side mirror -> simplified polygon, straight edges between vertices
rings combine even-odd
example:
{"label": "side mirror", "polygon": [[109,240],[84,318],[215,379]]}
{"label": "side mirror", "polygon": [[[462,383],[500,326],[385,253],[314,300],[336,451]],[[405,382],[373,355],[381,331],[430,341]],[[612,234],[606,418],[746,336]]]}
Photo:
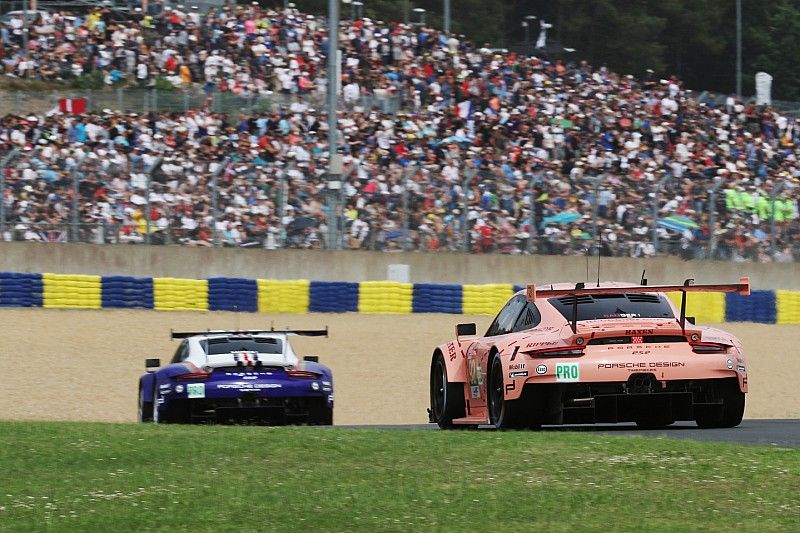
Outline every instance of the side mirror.
{"label": "side mirror", "polygon": [[147,369],[156,368],[160,367],[160,359],[156,358],[151,358],[153,359],[146,359],[145,362],[145,368]]}
{"label": "side mirror", "polygon": [[319,361],[319,356],[308,355],[303,357],[303,360],[309,362],[313,362],[318,363]]}
{"label": "side mirror", "polygon": [[465,323],[456,325],[456,337],[465,336],[472,336],[476,335],[476,323]]}
{"label": "side mirror", "polygon": [[693,325],[697,324],[696,323],[696,317],[691,316],[686,316],[685,318],[687,322]]}

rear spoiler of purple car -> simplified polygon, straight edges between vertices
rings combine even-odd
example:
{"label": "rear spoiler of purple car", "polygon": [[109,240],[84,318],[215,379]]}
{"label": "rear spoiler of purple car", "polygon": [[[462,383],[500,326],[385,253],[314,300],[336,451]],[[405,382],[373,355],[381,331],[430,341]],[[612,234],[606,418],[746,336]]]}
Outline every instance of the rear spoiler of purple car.
{"label": "rear spoiler of purple car", "polygon": [[171,331],[171,339],[182,339],[195,336],[215,334],[242,335],[252,335],[270,333],[315,337],[329,337],[328,326],[324,329],[318,330],[309,330],[291,329],[277,330],[273,328],[268,329],[248,330],[210,330],[190,332],[181,332]]}

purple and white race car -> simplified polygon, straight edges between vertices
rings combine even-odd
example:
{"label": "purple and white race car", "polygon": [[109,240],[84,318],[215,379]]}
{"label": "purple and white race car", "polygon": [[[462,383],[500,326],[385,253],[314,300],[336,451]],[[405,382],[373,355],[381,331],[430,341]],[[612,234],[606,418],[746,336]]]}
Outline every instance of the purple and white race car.
{"label": "purple and white race car", "polygon": [[183,339],[170,363],[160,368],[160,359],[146,359],[147,372],[139,380],[138,410],[140,422],[172,423],[219,422],[244,422],[274,425],[290,424],[333,425],[333,383],[331,369],[319,363],[316,356],[297,357],[289,342],[290,336],[328,336],[326,330],[262,330],[186,332],[172,332],[172,339]]}

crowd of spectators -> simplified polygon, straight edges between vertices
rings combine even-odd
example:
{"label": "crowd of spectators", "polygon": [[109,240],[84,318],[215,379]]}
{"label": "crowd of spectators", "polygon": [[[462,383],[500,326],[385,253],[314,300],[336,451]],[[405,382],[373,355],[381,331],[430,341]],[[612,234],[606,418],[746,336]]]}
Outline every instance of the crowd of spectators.
{"label": "crowd of spectators", "polygon": [[[713,257],[733,260],[786,261],[800,259],[800,160],[800,131],[794,118],[731,98],[721,106],[701,104],[677,79],[635,78],[581,62],[566,62],[483,48],[431,28],[363,19],[342,23],[342,99],[338,125],[347,174],[337,194],[343,208],[330,214],[326,175],[329,157],[325,113],[311,106],[309,96],[323,94],[328,39],[322,19],[297,12],[263,9],[254,5],[199,14],[160,10],[119,23],[103,20],[103,11],[82,18],[61,14],[35,24],[27,53],[21,50],[18,33],[3,31],[3,61],[7,75],[62,77],[97,70],[107,77],[144,82],[163,75],[180,84],[203,85],[207,91],[283,92],[291,102],[277,111],[251,114],[220,114],[204,108],[185,113],[155,112],[141,115],[113,109],[79,115],[54,112],[44,115],[8,114],[0,119],[0,153],[16,151],[4,171],[2,239],[172,243],[264,247],[343,247],[388,250],[468,250],[476,252],[582,254],[597,245],[603,254],[636,257],[671,254],[687,258]],[[392,115],[360,104],[362,95],[395,95],[405,110]],[[329,223],[342,227],[343,243],[327,243]],[[159,157],[162,164],[147,177]],[[78,231],[69,230],[77,215]]]}

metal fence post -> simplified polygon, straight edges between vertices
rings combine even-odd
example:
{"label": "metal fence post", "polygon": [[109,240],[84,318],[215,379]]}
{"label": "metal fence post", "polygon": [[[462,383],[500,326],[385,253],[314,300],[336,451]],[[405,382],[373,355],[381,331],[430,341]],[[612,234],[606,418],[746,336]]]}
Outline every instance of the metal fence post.
{"label": "metal fence post", "polygon": [[421,165],[417,162],[414,162],[409,165],[409,170],[403,174],[402,181],[403,188],[402,197],[402,208],[403,212],[402,225],[403,232],[402,249],[404,251],[409,251],[411,242],[409,233],[410,231],[409,227],[408,184],[409,178],[419,171]]}
{"label": "metal fence post", "polygon": [[345,203],[345,182],[357,169],[363,161],[363,159],[359,159],[352,162],[342,176],[341,184],[338,201],[342,215],[338,219],[339,226],[340,231],[337,232],[338,249],[344,249],[345,237],[345,213],[344,209]]}
{"label": "metal fence post", "polygon": [[71,211],[72,242],[79,242],[79,193],[80,177],[81,173],[80,170],[87,159],[85,155],[81,160],[77,162],[71,173],[72,177],[72,185],[73,191]]}
{"label": "metal fence post", "polygon": [[530,200],[529,211],[530,209],[529,218],[529,235],[527,247],[528,253],[532,255],[534,252],[534,246],[535,236],[538,236],[538,228],[536,227],[535,206],[536,204],[535,187],[538,180],[538,176],[532,175],[529,187]]}
{"label": "metal fence post", "polygon": [[5,214],[5,191],[6,187],[5,178],[7,168],[9,164],[18,154],[17,148],[13,148],[0,162],[0,241],[5,241],[6,212]]}
{"label": "metal fence post", "polygon": [[[598,243],[599,225],[598,219],[599,211],[599,189],[606,175],[602,174],[597,175],[593,181],[593,193],[594,199],[592,207],[592,223],[593,221],[592,230],[592,243]],[[596,248],[597,254],[601,254],[599,248]]]}
{"label": "metal fence post", "polygon": [[775,217],[775,204],[777,196],[781,192],[785,185],[784,181],[775,184],[770,194],[770,255],[774,256],[776,249],[776,245],[777,229]]}
{"label": "metal fence post", "polygon": [[723,182],[721,177],[718,176],[714,179],[712,187],[708,190],[709,196],[709,238],[708,259],[714,259],[717,245],[716,230],[716,209],[717,193]]}
{"label": "metal fence post", "polygon": [[279,211],[278,215],[279,231],[278,246],[281,248],[285,247],[287,241],[286,236],[286,229],[284,225],[284,220],[287,203],[288,189],[287,179],[286,178],[290,170],[295,168],[294,161],[291,164],[284,167],[279,174]]}
{"label": "metal fence post", "polygon": [[211,195],[212,225],[212,243],[215,247],[220,245],[217,223],[219,217],[218,200],[218,177],[225,169],[230,158],[225,157],[218,168],[214,170],[211,175]]}
{"label": "metal fence post", "polygon": [[466,177],[463,183],[463,195],[464,193],[463,204],[462,223],[463,239],[462,248],[465,253],[469,253],[470,249],[470,234],[468,226],[468,221],[469,191],[469,184],[477,173],[476,169],[471,167],[466,169]]}
{"label": "metal fence post", "polygon": [[663,188],[667,181],[671,178],[671,174],[665,174],[657,183],[654,188],[653,192],[652,213],[653,217],[652,226],[652,237],[654,249],[654,254],[658,256],[658,250],[659,244],[657,224],[658,220],[659,196],[660,192]]}
{"label": "metal fence post", "polygon": [[146,192],[146,211],[145,215],[146,225],[145,244],[151,244],[151,227],[152,223],[151,210],[151,188],[152,176],[160,167],[163,161],[163,156],[159,156],[157,160],[153,164],[147,171]]}

